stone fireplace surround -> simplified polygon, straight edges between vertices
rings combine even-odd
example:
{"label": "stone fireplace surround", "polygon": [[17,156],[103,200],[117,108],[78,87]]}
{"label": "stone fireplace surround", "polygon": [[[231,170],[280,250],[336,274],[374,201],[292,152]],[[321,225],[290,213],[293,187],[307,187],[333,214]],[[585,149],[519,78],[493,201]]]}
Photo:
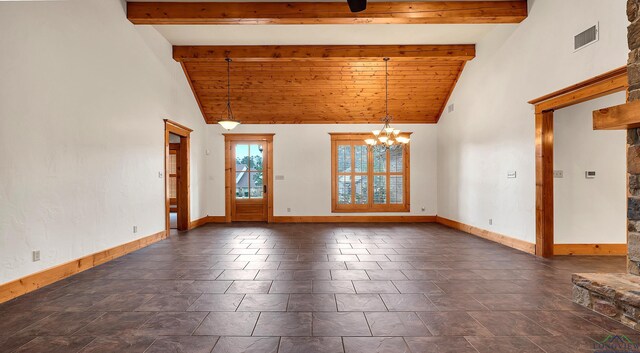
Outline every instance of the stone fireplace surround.
{"label": "stone fireplace surround", "polygon": [[[635,329],[640,329],[640,128],[627,129],[628,215],[628,235],[627,274],[604,274],[594,273],[573,275],[573,297],[575,302],[602,314],[617,320]],[[627,13],[630,24],[628,28],[628,43],[630,51],[627,68],[629,81],[628,102],[640,101],[640,0],[628,0],[627,7]]]}

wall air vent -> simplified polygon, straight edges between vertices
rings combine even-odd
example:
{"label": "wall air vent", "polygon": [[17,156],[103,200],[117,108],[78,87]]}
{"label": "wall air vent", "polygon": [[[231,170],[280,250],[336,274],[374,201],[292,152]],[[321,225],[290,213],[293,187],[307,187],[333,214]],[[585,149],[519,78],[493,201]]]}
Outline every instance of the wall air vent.
{"label": "wall air vent", "polygon": [[578,34],[574,38],[574,51],[577,51],[585,47],[598,41],[599,39],[599,28],[598,24],[597,24]]}

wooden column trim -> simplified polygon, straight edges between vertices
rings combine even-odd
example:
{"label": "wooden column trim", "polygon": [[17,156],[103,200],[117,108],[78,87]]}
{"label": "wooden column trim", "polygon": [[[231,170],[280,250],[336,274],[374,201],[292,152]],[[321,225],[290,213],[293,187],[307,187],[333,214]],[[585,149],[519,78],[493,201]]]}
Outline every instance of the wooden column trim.
{"label": "wooden column trim", "polygon": [[536,114],[535,124],[536,140],[535,138],[536,160],[536,255],[544,257],[549,257],[553,255],[554,233],[554,210],[553,187],[553,111],[549,111]]}

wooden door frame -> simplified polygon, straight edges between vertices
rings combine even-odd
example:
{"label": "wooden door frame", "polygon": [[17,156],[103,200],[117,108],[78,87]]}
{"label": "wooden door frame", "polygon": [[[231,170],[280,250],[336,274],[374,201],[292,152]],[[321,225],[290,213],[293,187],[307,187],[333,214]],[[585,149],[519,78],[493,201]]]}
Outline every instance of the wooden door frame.
{"label": "wooden door frame", "polygon": [[169,186],[169,175],[168,171],[170,151],[170,133],[180,136],[180,147],[178,159],[179,166],[178,167],[179,172],[177,189],[178,201],[178,230],[189,230],[190,226],[190,134],[193,130],[168,119],[164,119],[165,133],[165,164],[164,168],[165,182],[165,228],[168,235],[170,231],[170,209]]}
{"label": "wooden door frame", "polygon": [[553,148],[554,144],[553,127],[554,111],[628,89],[628,82],[627,67],[624,66],[589,79],[555,92],[527,102],[535,106],[535,148],[536,170],[536,240],[535,255],[543,257],[553,257],[554,237],[554,225]]}
{"label": "wooden door frame", "polygon": [[264,141],[266,145],[267,164],[266,168],[267,176],[267,222],[272,224],[274,219],[273,214],[273,141],[274,133],[258,134],[249,133],[247,134],[236,134],[224,133],[225,141],[225,219],[226,223],[232,223],[232,193],[234,189],[232,185],[232,175],[231,146],[233,142],[242,141]]}

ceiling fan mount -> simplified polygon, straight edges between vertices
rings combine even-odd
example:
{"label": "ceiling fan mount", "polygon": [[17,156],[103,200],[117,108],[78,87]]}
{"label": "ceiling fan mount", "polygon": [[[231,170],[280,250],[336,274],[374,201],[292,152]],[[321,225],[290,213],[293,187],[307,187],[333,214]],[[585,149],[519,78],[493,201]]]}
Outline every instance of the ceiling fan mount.
{"label": "ceiling fan mount", "polygon": [[367,0],[347,0],[350,10],[355,13],[360,12],[365,10],[367,6]]}

